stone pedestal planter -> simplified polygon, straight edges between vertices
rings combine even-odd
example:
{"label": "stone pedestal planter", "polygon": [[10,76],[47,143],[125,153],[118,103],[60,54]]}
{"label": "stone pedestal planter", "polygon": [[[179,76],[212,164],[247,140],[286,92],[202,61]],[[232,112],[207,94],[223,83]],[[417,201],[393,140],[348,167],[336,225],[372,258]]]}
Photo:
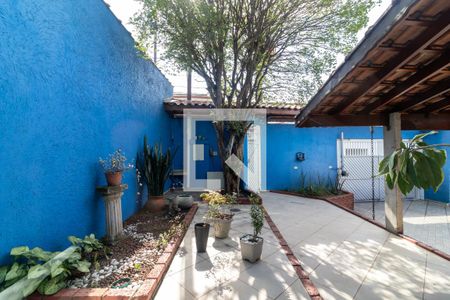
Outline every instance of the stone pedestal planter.
{"label": "stone pedestal planter", "polygon": [[261,258],[263,246],[263,241],[264,241],[262,237],[257,237],[255,242],[253,235],[248,234],[241,237],[240,240],[241,255],[243,259],[253,263],[257,261]]}
{"label": "stone pedestal planter", "polygon": [[129,185],[123,184],[116,186],[107,186],[97,187],[97,189],[102,195],[105,203],[106,217],[106,224],[107,234],[106,238],[108,242],[112,243],[114,242],[123,236],[123,222],[122,217],[121,198],[123,194],[123,191],[127,189]]}
{"label": "stone pedestal planter", "polygon": [[200,253],[205,252],[206,250],[208,240],[210,225],[207,223],[196,223],[194,229],[195,227],[195,232],[196,244],[197,252]]}

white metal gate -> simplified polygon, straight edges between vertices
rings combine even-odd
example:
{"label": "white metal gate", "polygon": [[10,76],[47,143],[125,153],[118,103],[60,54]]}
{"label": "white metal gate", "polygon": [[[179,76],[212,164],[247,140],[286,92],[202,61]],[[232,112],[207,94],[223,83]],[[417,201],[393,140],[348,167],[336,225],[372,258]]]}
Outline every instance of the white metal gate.
{"label": "white metal gate", "polygon": [[[343,145],[341,145],[341,140],[337,139],[337,152],[338,170],[343,170],[346,174],[340,177],[343,189],[354,193],[355,197],[355,201],[363,202],[372,200],[372,151],[370,139],[343,139]],[[374,175],[378,174],[378,166],[384,156],[383,139],[373,139],[373,159]],[[384,200],[384,177],[376,176],[374,180],[374,192],[375,200]],[[418,199],[423,199],[423,190],[415,189],[405,198]]]}

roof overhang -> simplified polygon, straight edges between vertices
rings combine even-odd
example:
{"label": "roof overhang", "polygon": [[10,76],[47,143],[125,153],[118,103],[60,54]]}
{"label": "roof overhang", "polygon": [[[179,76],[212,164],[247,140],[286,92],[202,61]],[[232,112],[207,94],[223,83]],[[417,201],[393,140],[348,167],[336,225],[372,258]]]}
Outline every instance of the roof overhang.
{"label": "roof overhang", "polygon": [[[187,100],[185,95],[175,95],[170,99],[164,101],[164,107],[166,111],[170,115],[175,118],[182,118],[184,109],[210,109],[214,108],[214,105],[208,96],[203,95],[199,95],[193,96],[191,100]],[[300,111],[300,106],[296,105],[291,105],[287,104],[283,105],[265,104],[255,107],[261,109],[266,109],[268,122],[289,123],[294,123],[295,117]]]}
{"label": "roof overhang", "polygon": [[327,81],[296,118],[296,126],[301,127],[388,125],[388,114],[395,112],[401,112],[403,129],[450,129],[450,0],[404,0],[394,1],[392,6],[368,32],[365,37]]}

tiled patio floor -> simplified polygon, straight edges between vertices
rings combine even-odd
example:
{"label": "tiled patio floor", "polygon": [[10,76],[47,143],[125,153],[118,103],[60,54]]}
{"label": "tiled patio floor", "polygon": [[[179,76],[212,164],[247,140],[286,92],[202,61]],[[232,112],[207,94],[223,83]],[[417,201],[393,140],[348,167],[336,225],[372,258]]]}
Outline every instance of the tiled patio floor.
{"label": "tiled patio floor", "polygon": [[251,233],[252,229],[248,214],[249,206],[240,205],[241,212],[235,214],[229,238],[221,240],[213,238],[213,228],[210,229],[210,237],[206,253],[196,254],[194,227],[195,222],[203,222],[202,217],[206,210],[206,206],[200,206],[198,211],[184,239],[156,296],[156,300],[197,299],[299,299],[309,299],[307,294],[290,263],[281,251],[278,241],[266,223],[263,229],[262,234],[264,241],[262,260],[254,264],[243,261],[240,254],[239,245],[239,237],[244,233]]}
{"label": "tiled patio floor", "polygon": [[324,299],[450,299],[450,262],[439,257],[413,244],[334,206],[323,201],[270,193],[263,193],[264,205],[298,258],[305,267]]}
{"label": "tiled patio floor", "polygon": [[[404,233],[420,241],[446,253],[450,254],[450,207],[446,204],[434,201],[415,200],[411,201],[407,199],[404,203]],[[372,203],[355,203],[355,210],[371,218],[372,216]],[[385,223],[384,202],[375,202],[375,219],[383,224]]]}
{"label": "tiled patio floor", "polygon": [[[308,273],[324,299],[450,299],[450,262],[443,259],[417,246],[328,203],[323,201],[270,193],[263,193],[264,205],[275,223]],[[247,211],[235,215],[229,240],[215,240],[212,236],[212,229],[207,253],[196,255],[195,243],[192,224],[155,299],[309,299],[295,272],[280,249],[275,237],[266,225],[263,231],[265,241],[262,261],[254,264],[241,261],[238,239],[240,235],[251,231],[247,216]],[[200,207],[193,223],[201,221],[201,217],[206,207]]]}

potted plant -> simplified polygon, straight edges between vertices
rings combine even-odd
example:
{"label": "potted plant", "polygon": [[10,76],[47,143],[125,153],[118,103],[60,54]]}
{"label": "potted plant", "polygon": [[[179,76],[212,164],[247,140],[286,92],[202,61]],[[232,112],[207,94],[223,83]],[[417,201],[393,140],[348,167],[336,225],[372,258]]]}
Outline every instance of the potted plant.
{"label": "potted plant", "polygon": [[250,211],[251,222],[253,227],[253,234],[248,234],[244,235],[240,238],[241,254],[243,259],[253,263],[259,260],[261,257],[263,246],[263,238],[258,235],[261,233],[264,221],[264,212],[260,205],[257,204],[255,197],[251,197],[252,205]]}
{"label": "potted plant", "polygon": [[231,223],[233,218],[233,215],[230,210],[230,206],[236,202],[236,195],[223,195],[220,193],[214,191],[210,191],[202,194],[200,196],[202,200],[208,203],[208,210],[204,218],[209,222],[213,224],[215,235],[216,238],[223,239],[228,237],[229,231],[231,227]]}
{"label": "potted plant", "polygon": [[208,204],[208,210],[205,216],[205,221],[213,224],[215,237],[219,239],[223,239],[228,237],[231,226],[232,218],[233,218],[233,214],[224,210],[224,208],[217,204]]}
{"label": "potted plant", "polygon": [[147,187],[149,199],[145,205],[145,207],[153,211],[161,211],[165,205],[164,195],[163,197],[165,184],[171,172],[173,158],[175,153],[172,153],[170,149],[167,149],[164,153],[161,144],[156,144],[150,147],[147,143],[147,138],[145,135],[144,140],[143,153],[138,153],[136,162],[140,175],[143,179]]}
{"label": "potted plant", "polygon": [[131,168],[133,168],[133,164],[126,164],[126,158],[121,149],[117,149],[113,154],[110,154],[108,159],[104,159],[100,158],[99,161],[100,164],[104,170],[107,183],[110,186],[117,186],[121,184],[122,180],[122,176],[123,172]]}

